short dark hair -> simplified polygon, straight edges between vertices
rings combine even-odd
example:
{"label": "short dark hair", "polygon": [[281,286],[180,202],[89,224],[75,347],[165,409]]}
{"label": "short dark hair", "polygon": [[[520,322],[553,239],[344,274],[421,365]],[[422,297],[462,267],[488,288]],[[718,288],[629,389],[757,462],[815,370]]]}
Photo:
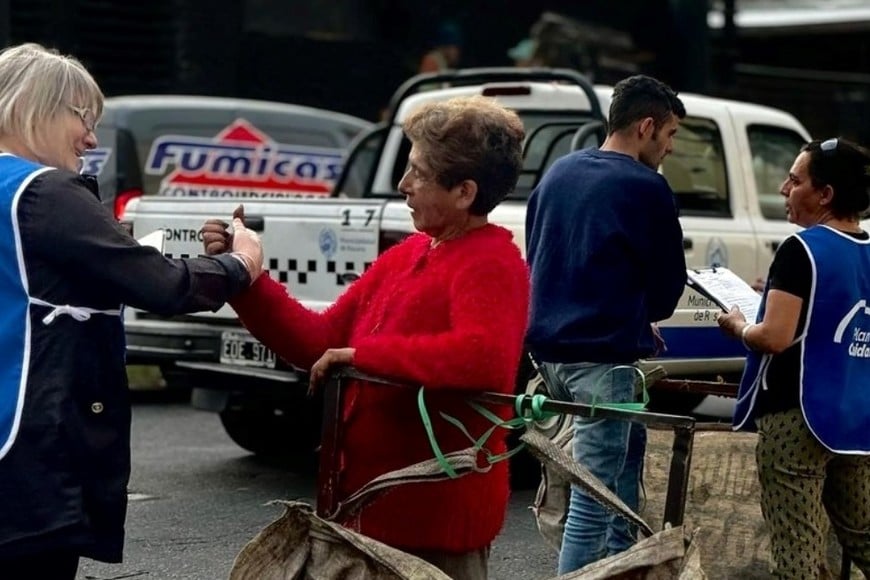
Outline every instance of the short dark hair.
{"label": "short dark hair", "polygon": [[808,171],[813,187],[818,189],[830,185],[834,192],[830,205],[830,211],[836,218],[852,218],[865,212],[870,206],[870,151],[853,142],[840,138],[824,140],[814,140],[803,146],[800,150],[809,154]]}
{"label": "short dark hair", "polygon": [[677,95],[669,86],[654,78],[644,75],[635,75],[622,80],[614,86],[608,120],[610,133],[621,131],[626,129],[636,122],[646,118],[652,118],[656,128],[662,126],[672,113],[681,119],[685,117],[686,113],[684,105]]}
{"label": "short dark hair", "polygon": [[419,145],[439,185],[449,189],[467,179],[474,180],[479,188],[469,211],[472,215],[483,216],[492,211],[515,187],[523,164],[522,147],[525,134],[522,122],[516,113],[506,108],[490,97],[472,96],[425,104],[411,114],[403,123],[404,132],[413,143]]}

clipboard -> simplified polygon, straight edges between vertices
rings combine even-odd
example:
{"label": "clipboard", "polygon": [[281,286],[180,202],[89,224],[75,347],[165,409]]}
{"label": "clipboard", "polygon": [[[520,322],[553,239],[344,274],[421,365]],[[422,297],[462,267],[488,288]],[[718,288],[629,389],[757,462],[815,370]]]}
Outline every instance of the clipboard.
{"label": "clipboard", "polygon": [[702,269],[687,269],[687,285],[714,302],[725,312],[729,312],[733,306],[737,306],[745,316],[747,321],[755,322],[761,305],[761,295],[742,279],[727,268],[717,267]]}

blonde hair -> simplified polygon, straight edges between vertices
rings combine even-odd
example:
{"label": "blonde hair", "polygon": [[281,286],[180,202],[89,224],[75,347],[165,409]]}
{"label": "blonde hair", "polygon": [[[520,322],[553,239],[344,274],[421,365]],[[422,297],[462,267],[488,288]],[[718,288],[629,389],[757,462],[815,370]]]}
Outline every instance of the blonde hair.
{"label": "blonde hair", "polygon": [[52,139],[48,133],[59,114],[70,112],[69,106],[87,107],[97,120],[102,114],[104,97],[95,80],[80,62],[73,57],[64,55],[35,43],[27,43],[0,50],[0,137],[11,137],[19,140],[36,153]]}

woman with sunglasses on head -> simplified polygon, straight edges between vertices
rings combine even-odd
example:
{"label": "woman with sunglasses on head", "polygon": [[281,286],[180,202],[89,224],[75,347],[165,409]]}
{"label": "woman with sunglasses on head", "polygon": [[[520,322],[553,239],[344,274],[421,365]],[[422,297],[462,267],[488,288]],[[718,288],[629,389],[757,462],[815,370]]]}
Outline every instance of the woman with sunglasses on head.
{"label": "woman with sunglasses on head", "polygon": [[774,577],[817,579],[824,571],[828,522],[832,524],[845,553],[870,578],[870,238],[859,221],[870,205],[870,151],[843,139],[809,142],[801,150],[781,188],[789,221],[806,229],[784,240],[773,258],[757,321],[747,321],[737,308],[718,317],[719,326],[726,334],[742,340],[748,352],[734,419],[734,429],[758,430],[756,457],[761,487],[761,508],[770,532]]}
{"label": "woman with sunglasses on head", "polygon": [[98,145],[94,130],[103,108],[103,95],[92,77],[77,60],[29,43],[0,51],[0,304],[0,499],[0,578],[73,579],[81,556],[109,562],[121,562],[130,464],[130,406],[125,365],[123,304],[167,314],[215,309],[249,285],[262,269],[262,251],[256,235],[234,236],[233,254],[184,260],[168,260],[158,249],[140,246],[101,203],[91,182],[78,174],[81,155]]}

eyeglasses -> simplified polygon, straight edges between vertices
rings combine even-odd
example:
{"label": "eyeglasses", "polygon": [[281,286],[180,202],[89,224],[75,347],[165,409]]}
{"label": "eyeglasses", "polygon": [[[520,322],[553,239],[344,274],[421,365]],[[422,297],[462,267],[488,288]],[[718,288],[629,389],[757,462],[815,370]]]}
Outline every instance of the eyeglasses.
{"label": "eyeglasses", "polygon": [[80,119],[88,132],[94,132],[96,128],[97,124],[94,114],[89,108],[69,105],[69,107]]}
{"label": "eyeglasses", "polygon": [[826,155],[830,155],[836,152],[838,147],[838,138],[831,138],[820,143],[819,148],[822,153]]}

